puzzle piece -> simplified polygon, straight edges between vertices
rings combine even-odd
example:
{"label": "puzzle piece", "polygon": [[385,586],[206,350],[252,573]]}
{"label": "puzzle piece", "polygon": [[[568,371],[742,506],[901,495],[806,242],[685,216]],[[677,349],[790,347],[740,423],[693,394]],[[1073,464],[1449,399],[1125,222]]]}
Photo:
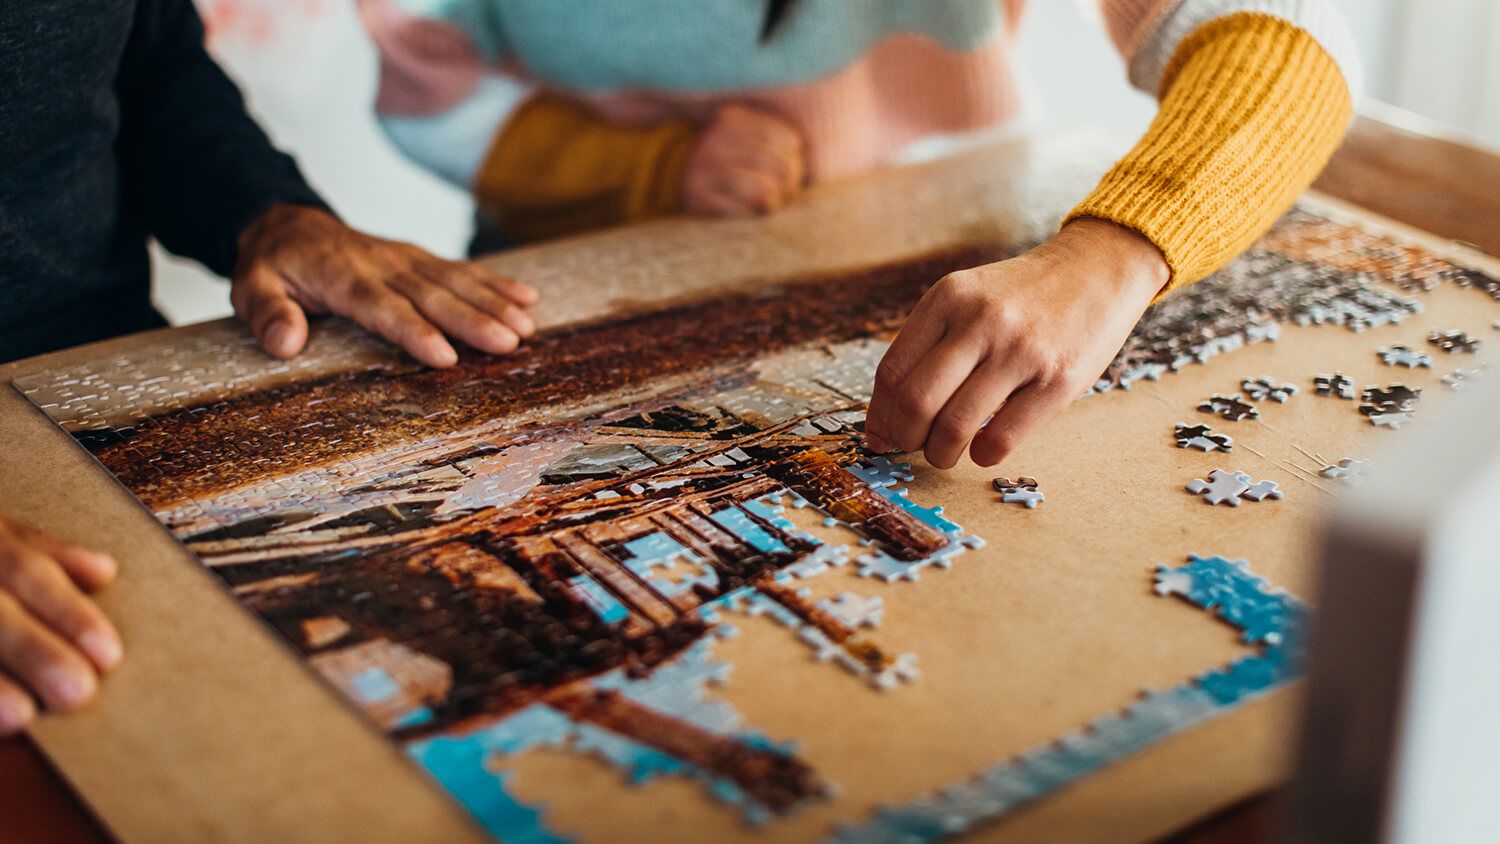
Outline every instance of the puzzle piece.
{"label": "puzzle piece", "polygon": [[1353,400],[1355,396],[1354,382],[1341,373],[1337,372],[1333,374],[1320,374],[1314,377],[1315,392],[1320,395],[1328,395],[1347,400]]}
{"label": "puzzle piece", "polygon": [[1239,421],[1247,418],[1256,419],[1259,415],[1258,409],[1237,396],[1225,396],[1216,394],[1196,407],[1200,411],[1218,416],[1231,421]]}
{"label": "puzzle piece", "polygon": [[1322,468],[1319,472],[1320,476],[1328,479],[1337,480],[1347,485],[1356,485],[1364,481],[1364,473],[1370,469],[1371,465],[1370,461],[1350,458],[1340,459],[1336,464]]}
{"label": "puzzle piece", "polygon": [[1015,482],[1005,477],[995,478],[992,482],[992,487],[1001,494],[1002,503],[1019,503],[1032,510],[1039,504],[1045,502],[1045,496],[1037,489],[1038,483],[1033,477],[1021,476]]}
{"label": "puzzle piece", "polygon": [[1459,368],[1452,373],[1440,377],[1441,382],[1451,390],[1460,391],[1467,387],[1469,383],[1483,375],[1489,368],[1488,364],[1483,364],[1478,367],[1467,370]]}
{"label": "puzzle piece", "polygon": [[1247,473],[1215,469],[1210,472],[1208,479],[1193,479],[1184,488],[1196,495],[1202,495],[1205,502],[1211,505],[1223,504],[1237,508],[1241,498],[1256,502],[1269,498],[1278,499],[1283,497],[1278,484],[1270,480],[1254,481]]}
{"label": "puzzle piece", "polygon": [[816,606],[836,617],[850,628],[863,627],[873,629],[879,627],[883,619],[884,604],[880,596],[862,596],[856,593],[844,591],[832,599],[823,599],[817,602]]}
{"label": "puzzle piece", "polygon": [[1476,353],[1482,342],[1468,336],[1466,332],[1458,330],[1440,331],[1434,330],[1428,334],[1428,343],[1447,353]]}
{"label": "puzzle piece", "polygon": [[1387,387],[1367,386],[1361,396],[1362,403],[1359,409],[1360,413],[1369,417],[1373,425],[1396,429],[1411,420],[1414,408],[1421,395],[1421,389],[1408,387],[1399,383],[1393,383]]}
{"label": "puzzle piece", "polygon": [[1278,403],[1284,403],[1292,396],[1297,395],[1298,389],[1294,384],[1279,384],[1269,376],[1263,375],[1254,379],[1245,378],[1241,382],[1241,390],[1250,400],[1257,401],[1268,398]]}
{"label": "puzzle piece", "polygon": [[1402,343],[1387,347],[1382,347],[1377,353],[1383,364],[1390,366],[1403,366],[1409,368],[1423,367],[1430,368],[1432,364],[1431,354],[1422,351],[1414,350]]}
{"label": "puzzle piece", "polygon": [[1228,452],[1232,450],[1233,439],[1226,435],[1216,433],[1205,424],[1189,425],[1181,422],[1175,424],[1174,434],[1178,448],[1196,448],[1205,452],[1209,452],[1217,450]]}
{"label": "puzzle piece", "polygon": [[1186,489],[1194,495],[1204,495],[1204,501],[1211,505],[1224,504],[1234,507],[1239,506],[1241,494],[1250,488],[1250,475],[1240,472],[1228,472],[1215,468],[1210,473],[1207,480],[1195,479],[1186,484]]}

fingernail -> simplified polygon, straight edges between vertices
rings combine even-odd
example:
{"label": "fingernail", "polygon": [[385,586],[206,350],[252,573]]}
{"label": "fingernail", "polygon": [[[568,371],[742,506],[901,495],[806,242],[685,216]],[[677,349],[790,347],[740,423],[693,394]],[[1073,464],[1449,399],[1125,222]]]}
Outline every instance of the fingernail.
{"label": "fingernail", "polygon": [[90,675],[84,672],[61,666],[55,666],[45,670],[42,677],[42,683],[46,690],[45,699],[58,701],[62,707],[70,709],[84,704],[92,693],[94,684]]}
{"label": "fingernail", "polygon": [[884,452],[892,450],[891,445],[877,435],[866,433],[866,444],[869,449],[876,452]]}
{"label": "fingernail", "polygon": [[35,707],[31,700],[23,695],[7,695],[0,699],[0,736],[8,736],[23,730],[29,725],[35,714]]}
{"label": "fingernail", "polygon": [[101,630],[89,630],[79,636],[77,643],[96,665],[106,670],[114,668],[122,658],[122,646],[117,636]]}

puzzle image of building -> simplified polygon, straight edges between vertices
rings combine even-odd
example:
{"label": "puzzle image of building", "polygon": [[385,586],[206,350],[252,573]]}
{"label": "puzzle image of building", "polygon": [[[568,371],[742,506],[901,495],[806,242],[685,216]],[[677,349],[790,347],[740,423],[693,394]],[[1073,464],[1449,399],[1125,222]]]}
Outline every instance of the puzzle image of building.
{"label": "puzzle image of building", "polygon": [[[120,388],[75,374],[17,382],[34,402],[58,419],[214,573],[493,833],[508,840],[555,841],[540,810],[512,797],[504,759],[535,747],[562,748],[600,758],[635,780],[687,776],[751,823],[765,823],[812,801],[836,799],[837,787],[797,754],[794,736],[767,736],[710,691],[731,667],[713,654],[741,615],[768,615],[822,660],[861,677],[876,695],[919,678],[919,658],[882,637],[882,599],[853,593],[816,601],[800,583],[838,565],[888,583],[910,580],[983,544],[978,536],[907,496],[905,467],[861,450],[863,415],[878,360],[910,307],[945,272],[1002,257],[1000,248],[967,248],[890,265],[745,290],[544,332],[513,357],[468,356],[453,369],[434,371],[392,359],[243,392],[200,381],[211,366],[187,354],[178,372]],[[1295,210],[1256,248],[1220,274],[1165,300],[1148,314],[1092,393],[1123,389],[1250,343],[1274,340],[1282,323],[1360,328],[1403,320],[1421,303],[1375,281],[1395,281],[1408,292],[1455,280],[1500,296],[1500,283],[1305,212]],[[799,507],[853,531],[848,544],[830,544],[795,526],[786,509]],[[1116,747],[1118,757],[1171,730],[1165,724]],[[1026,786],[1027,801],[1066,784],[1065,776]],[[1291,677],[1295,669],[1280,662],[1260,692]],[[996,802],[988,816],[1020,804],[1018,798]],[[1108,761],[1091,757],[1078,777]]]}

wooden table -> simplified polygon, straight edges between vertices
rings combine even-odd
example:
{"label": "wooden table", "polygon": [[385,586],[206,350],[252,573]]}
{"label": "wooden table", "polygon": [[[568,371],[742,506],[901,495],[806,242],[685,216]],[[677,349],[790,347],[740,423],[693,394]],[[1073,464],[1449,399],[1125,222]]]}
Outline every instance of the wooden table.
{"label": "wooden table", "polygon": [[[1443,237],[1463,241],[1495,256],[1500,250],[1500,155],[1458,141],[1410,114],[1379,106],[1357,121],[1345,143],[1316,185],[1319,190]],[[105,842],[110,837],[30,742],[23,739],[0,741],[0,844],[55,842]],[[1233,806],[1174,837],[1178,842],[1246,842],[1270,840],[1275,830],[1275,795],[1267,795]]]}

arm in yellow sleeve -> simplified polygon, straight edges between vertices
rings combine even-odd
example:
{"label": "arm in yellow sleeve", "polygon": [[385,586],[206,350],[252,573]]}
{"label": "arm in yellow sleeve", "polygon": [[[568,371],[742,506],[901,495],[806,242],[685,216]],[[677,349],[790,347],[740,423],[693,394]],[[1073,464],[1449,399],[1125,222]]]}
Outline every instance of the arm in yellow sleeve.
{"label": "arm in yellow sleeve", "polygon": [[1097,188],[1067,218],[1098,217],[1141,233],[1161,250],[1172,272],[1165,291],[1200,280],[1228,262],[1257,239],[1313,180],[1339,144],[1352,116],[1350,91],[1336,63],[1310,34],[1280,18],[1254,13],[1239,13],[1212,20],[1187,37],[1175,52],[1162,79],[1159,112],[1142,140],[1104,176]]}
{"label": "arm in yellow sleeve", "polygon": [[680,211],[683,175],[699,131],[688,122],[673,122],[643,127],[615,125],[579,102],[558,96],[539,95],[524,103],[498,133],[474,179],[473,191],[480,208],[510,235],[523,240],[539,240]]}

